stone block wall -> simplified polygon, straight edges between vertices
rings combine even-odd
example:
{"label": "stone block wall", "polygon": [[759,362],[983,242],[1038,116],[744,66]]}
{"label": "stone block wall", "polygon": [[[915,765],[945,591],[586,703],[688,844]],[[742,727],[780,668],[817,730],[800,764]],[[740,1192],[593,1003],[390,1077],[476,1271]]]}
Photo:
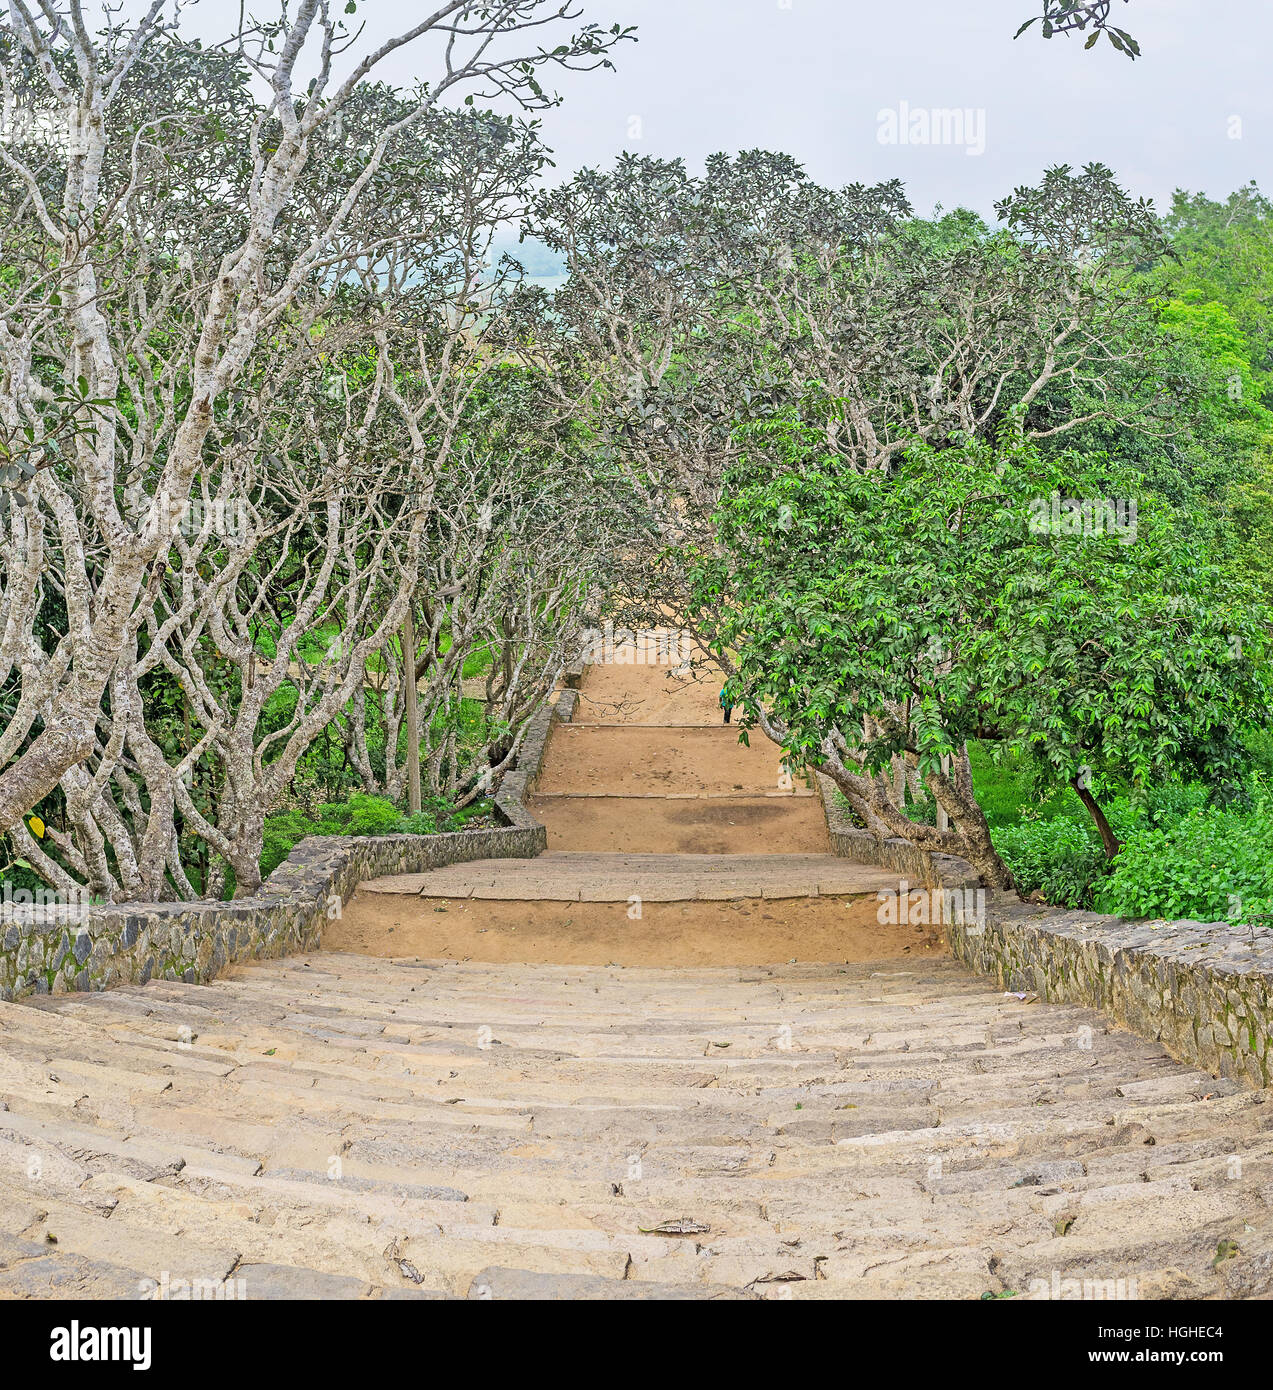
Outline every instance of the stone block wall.
{"label": "stone block wall", "polygon": [[1273,1028],[1273,941],[1266,930],[1191,921],[1138,921],[1022,903],[1013,895],[989,894],[984,924],[952,924],[946,929],[953,954],[969,967],[994,979],[1004,990],[1037,992],[1041,999],[1089,1006],[1143,1037],[1159,1042],[1173,1058],[1215,1074],[1261,1088],[1270,1084],[1270,1033]]}
{"label": "stone block wall", "polygon": [[[1273,932],[1223,923],[1136,921],[1021,902],[1015,895],[986,891],[984,917],[947,924],[946,935],[953,955],[972,970],[990,977],[1004,990],[1034,992],[1045,1001],[1088,1006],[1141,1036],[1160,1043],[1169,1056],[1200,1069],[1256,1087],[1270,1085],[1270,1035],[1273,1030]],[[964,888],[980,882],[972,866],[962,859],[921,851],[900,838],[879,840],[853,824],[830,779],[817,775],[835,853],[893,870],[924,887]]]}

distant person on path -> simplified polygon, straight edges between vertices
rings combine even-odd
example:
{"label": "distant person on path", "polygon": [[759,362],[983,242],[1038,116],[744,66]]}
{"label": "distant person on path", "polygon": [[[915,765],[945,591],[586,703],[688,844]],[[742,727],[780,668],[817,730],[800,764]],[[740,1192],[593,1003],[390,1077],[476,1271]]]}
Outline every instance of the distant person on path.
{"label": "distant person on path", "polygon": [[719,702],[723,712],[723,722],[728,725],[731,721],[733,702],[728,692],[728,685],[721,688]]}

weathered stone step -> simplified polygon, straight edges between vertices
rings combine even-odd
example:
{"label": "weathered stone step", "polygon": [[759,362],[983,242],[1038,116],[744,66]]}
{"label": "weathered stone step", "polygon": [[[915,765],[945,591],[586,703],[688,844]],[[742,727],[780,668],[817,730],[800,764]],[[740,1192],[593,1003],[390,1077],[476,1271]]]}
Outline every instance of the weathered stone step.
{"label": "weathered stone step", "polygon": [[488,1261],[494,1249],[507,1249],[518,1262],[552,1271],[570,1256],[595,1273],[622,1274],[628,1258],[620,1243],[600,1231],[519,1231],[474,1220],[481,1212],[465,1203],[433,1204],[440,1221],[409,1205],[368,1204],[364,1211],[347,1204],[321,1206],[281,1201],[276,1189],[264,1203],[254,1187],[231,1207],[190,1190],[135,1183],[105,1175],[92,1181],[119,1201],[112,1221],[125,1217],[134,1228],[158,1231],[178,1228],[188,1235],[200,1236],[217,1232],[240,1247],[243,1262],[274,1260],[284,1264],[350,1274],[369,1283],[393,1287],[417,1282],[399,1268],[399,1254],[422,1274],[427,1285],[453,1292],[456,1278]]}
{"label": "weathered stone step", "polygon": [[759,1296],[746,1290],[701,1284],[689,1285],[618,1279],[604,1279],[578,1274],[544,1274],[503,1266],[492,1266],[477,1272],[471,1281],[467,1296],[471,1299],[498,1301],[606,1301],[610,1300],[691,1301],[732,1300],[754,1298]]}
{"label": "weathered stone step", "polygon": [[[166,1272],[173,1278],[225,1281],[240,1257],[238,1249],[203,1239],[192,1239],[187,1233],[176,1233],[171,1227],[155,1229],[135,1224],[112,1209],[109,1215],[96,1215],[66,1200],[50,1195],[39,1198],[36,1222],[18,1234],[24,1239],[133,1271],[138,1280],[158,1280]],[[165,1190],[156,1184],[148,1184],[150,1192],[160,1194]],[[142,1292],[135,1285],[135,1298]],[[109,1186],[103,1195],[110,1196]]]}
{"label": "weathered stone step", "polygon": [[7,1297],[19,1299],[90,1299],[120,1301],[138,1299],[140,1278],[139,1272],[105,1261],[85,1258],[65,1249],[18,1238],[0,1232],[0,1285]]}
{"label": "weathered stone step", "polygon": [[332,1177],[332,1170],[274,1169],[262,1172],[260,1163],[254,1164],[256,1171],[247,1174],[233,1164],[229,1155],[211,1155],[185,1167],[174,1184],[201,1196],[246,1198],[268,1210],[275,1205],[315,1206],[343,1211],[358,1217],[405,1212],[438,1225],[454,1217],[454,1206],[464,1205],[464,1219],[471,1224],[494,1225],[499,1207],[470,1201],[467,1194],[454,1187],[376,1181],[344,1173]]}
{"label": "weathered stone step", "polygon": [[[693,972],[410,964],[320,955],[266,963],[202,988],[166,983],[14,1007],[0,1016],[0,1075],[18,1083],[0,1120],[0,1216],[34,1245],[52,1220],[71,1233],[55,1260],[86,1288],[135,1287],[168,1240],[229,1255],[264,1296],[466,1297],[485,1270],[519,1270],[538,1287],[594,1287],[596,1297],[719,1296],[777,1298],[979,1296],[1061,1268],[1164,1270],[1181,1261],[1187,1288],[1219,1291],[1214,1243],[1270,1209],[1262,1194],[1273,1185],[1273,1136],[1261,1101],[1171,1062],[1149,1043],[1112,1031],[1087,1010],[1022,1004],[938,961],[874,968],[713,969]],[[48,1285],[50,1264],[25,1258],[22,1289]],[[44,1187],[28,1179],[25,1161],[36,1144],[48,1155]],[[684,1216],[687,1235],[657,1233]],[[1232,1276],[1257,1287],[1254,1265]],[[1008,1257],[1029,1250],[1029,1269]]]}
{"label": "weathered stone step", "polygon": [[[768,1297],[800,1302],[822,1300],[911,1301],[976,1300],[989,1293],[999,1294],[1004,1290],[1001,1281],[993,1275],[947,1269],[919,1267],[910,1269],[904,1277],[871,1277],[854,1279],[847,1287],[843,1281],[828,1282],[822,1278],[816,1281],[781,1284],[773,1287]],[[888,1276],[890,1269],[886,1263],[879,1268],[880,1275]]]}
{"label": "weathered stone step", "polygon": [[45,1168],[49,1158],[59,1156],[83,1174],[75,1185],[79,1186],[90,1174],[106,1170],[128,1173],[145,1181],[154,1181],[171,1176],[180,1171],[186,1161],[185,1151],[173,1147],[147,1143],[130,1136],[116,1137],[84,1125],[33,1119],[11,1110],[0,1114],[0,1137],[38,1157]]}
{"label": "weathered stone step", "polygon": [[757,897],[853,896],[898,891],[898,875],[831,855],[646,855],[555,853],[531,859],[490,859],[452,865],[417,874],[395,875],[362,882],[359,893],[409,894],[439,900],[472,899],[541,901],[626,902],[636,897],[648,903]]}
{"label": "weathered stone step", "polygon": [[[1243,1221],[1208,1212],[1199,1221],[1197,1211],[1182,1212],[1182,1220],[1168,1224],[1155,1223],[1151,1212],[1134,1223],[1126,1215],[1111,1229],[1084,1232],[1076,1221],[1064,1235],[1041,1242],[1018,1246],[1005,1242],[996,1253],[996,1274],[1008,1288],[1026,1290],[1033,1280],[1049,1285],[1055,1270],[1061,1279],[1130,1280],[1138,1286],[1143,1271],[1173,1268],[1190,1281],[1192,1291],[1169,1293],[1173,1297],[1204,1297],[1220,1288],[1214,1269],[1218,1244],[1225,1239],[1240,1248]],[[1153,1290],[1139,1289],[1135,1295],[1124,1292],[1121,1297],[1155,1297]]]}

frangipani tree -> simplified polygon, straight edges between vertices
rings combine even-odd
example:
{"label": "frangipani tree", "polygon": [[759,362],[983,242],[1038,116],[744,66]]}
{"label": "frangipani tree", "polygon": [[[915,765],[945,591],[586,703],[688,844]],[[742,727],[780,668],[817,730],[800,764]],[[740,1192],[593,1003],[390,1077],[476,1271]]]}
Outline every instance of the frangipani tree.
{"label": "frangipani tree", "polygon": [[[315,740],[337,729],[366,789],[401,795],[404,775],[397,742],[416,680],[426,734],[441,711],[458,712],[464,663],[479,651],[491,656],[483,743],[458,757],[453,716],[429,750],[424,769],[429,789],[460,803],[490,791],[516,754],[522,732],[573,652],[582,597],[622,514],[599,507],[585,458],[555,417],[536,418],[534,376],[505,362],[520,267],[489,264],[491,239],[510,211],[517,212],[545,155],[529,125],[467,110],[431,112],[398,130],[383,165],[317,271],[302,283],[213,422],[185,515],[169,536],[138,604],[132,651],[122,651],[100,712],[93,754],[59,779],[62,802],[41,845],[21,825],[13,831],[26,860],[56,886],[85,885],[111,899],[219,895],[230,875],[241,896],[259,886],[264,827]],[[359,151],[378,127],[410,113],[411,103],[384,88],[361,92],[337,145]],[[326,164],[301,181],[297,196],[311,212],[333,196]],[[400,653],[408,615],[423,615],[424,648],[410,653],[411,682]],[[376,707],[384,766],[373,766],[367,727],[368,700]],[[192,855],[205,866],[196,883],[188,869]]]}
{"label": "frangipani tree", "polygon": [[692,177],[681,163],[623,157],[611,172],[588,171],[538,200],[528,225],[566,260],[571,275],[545,311],[538,341],[556,334],[563,401],[592,401],[602,444],[641,491],[660,532],[670,542],[702,534],[747,422],[792,409],[823,434],[828,448],[853,471],[886,470],[916,440],[943,440],[953,431],[988,438],[1008,408],[1020,404],[1027,438],[1054,440],[1099,422],[1135,429],[1168,429],[1176,398],[1153,374],[1160,347],[1153,293],[1139,272],[1166,251],[1162,229],[1150,205],[1127,196],[1104,166],[1052,168],[1037,186],[1019,188],[999,204],[999,230],[964,216],[939,226],[913,219],[899,184],[824,190],[787,156],[752,151],[709,159],[705,177]]}
{"label": "frangipani tree", "polygon": [[[510,97],[532,110],[554,101],[539,82],[546,67],[598,65],[626,33],[575,22],[578,10],[557,0],[446,0],[361,57],[330,0],[303,0],[208,51],[182,38],[177,0],[152,0],[138,20],[98,14],[80,0],[12,0],[0,29],[0,92],[17,137],[0,142],[4,198],[1,217],[0,429],[5,440],[23,439],[22,483],[3,522],[0,678],[19,687],[0,741],[0,829],[10,829],[67,774],[94,756],[100,713],[122,654],[132,653],[154,586],[233,391],[252,375],[260,350],[296,316],[298,297],[350,254],[347,239],[362,199],[386,172],[395,142],[459,89]],[[385,59],[412,44],[430,52],[434,71],[405,102],[363,128],[364,140],[311,176],[331,133]],[[59,614],[42,628],[37,613],[51,592]],[[372,228],[364,249],[374,259],[380,235]],[[68,399],[75,429],[63,424]]]}

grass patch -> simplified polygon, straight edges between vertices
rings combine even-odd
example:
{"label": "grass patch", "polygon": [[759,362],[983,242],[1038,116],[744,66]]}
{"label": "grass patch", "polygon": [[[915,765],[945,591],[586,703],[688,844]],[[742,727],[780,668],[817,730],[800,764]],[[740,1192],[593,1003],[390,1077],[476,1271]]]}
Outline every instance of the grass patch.
{"label": "grass patch", "polygon": [[263,876],[267,875],[284,860],[297,843],[311,835],[340,836],[377,836],[395,834],[429,835],[493,825],[492,802],[483,800],[457,810],[441,797],[428,798],[418,814],[407,815],[385,798],[355,792],[346,801],[321,804],[310,814],[296,808],[266,817],[264,847],[260,863]]}

